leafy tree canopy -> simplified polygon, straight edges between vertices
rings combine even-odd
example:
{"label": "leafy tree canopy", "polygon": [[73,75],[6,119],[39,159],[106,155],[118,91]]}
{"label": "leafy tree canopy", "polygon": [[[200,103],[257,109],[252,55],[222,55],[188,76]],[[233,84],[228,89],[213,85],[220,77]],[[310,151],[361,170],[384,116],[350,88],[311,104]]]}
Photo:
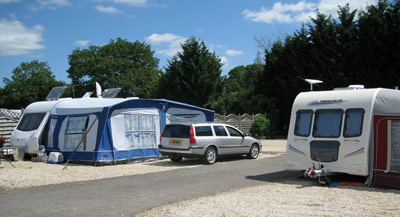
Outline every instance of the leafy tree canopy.
{"label": "leafy tree canopy", "polygon": [[263,101],[265,101],[264,97],[257,93],[256,87],[258,78],[260,78],[264,68],[264,65],[260,64],[253,64],[245,66],[239,66],[234,68],[228,73],[228,77],[224,79],[223,84],[223,88],[222,92],[218,95],[217,99],[211,103],[211,108],[215,110],[220,113],[233,113],[237,114],[252,113],[258,113],[263,111]]}
{"label": "leafy tree canopy", "polygon": [[12,108],[19,109],[24,108],[28,105],[33,102],[40,101],[44,101],[46,97],[52,88],[58,86],[62,86],[66,85],[65,82],[59,81],[56,80],[54,75],[47,63],[48,62],[41,62],[34,60],[30,62],[23,62],[17,67],[12,71],[11,79],[3,78],[3,81],[5,85],[4,89],[0,89],[0,103],[3,107],[11,109]]}
{"label": "leafy tree canopy", "polygon": [[169,61],[164,74],[161,75],[157,93],[159,97],[175,100],[199,106],[205,106],[216,97],[217,92],[221,89],[221,84],[222,80],[221,75],[222,69],[221,71],[222,64],[220,63],[221,59],[214,52],[210,52],[204,42],[192,37],[182,44],[182,51],[180,52]]}
{"label": "leafy tree canopy", "polygon": [[95,82],[99,82],[103,88],[111,88],[120,87],[121,91],[118,96],[123,97],[137,96],[140,97],[149,97],[150,92],[158,78],[159,72],[158,67],[159,59],[153,56],[154,52],[148,44],[137,41],[131,42],[119,38],[112,40],[107,44],[102,46],[95,46],[93,45],[86,49],[75,49],[68,58],[70,67],[67,71],[72,82],[72,85],[76,85],[76,92],[82,95],[87,91],[93,91],[95,88]]}

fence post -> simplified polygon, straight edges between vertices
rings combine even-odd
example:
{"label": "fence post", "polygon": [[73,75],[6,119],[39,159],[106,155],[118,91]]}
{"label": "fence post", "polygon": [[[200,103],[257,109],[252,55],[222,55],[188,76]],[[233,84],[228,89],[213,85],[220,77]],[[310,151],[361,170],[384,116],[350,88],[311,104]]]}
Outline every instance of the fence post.
{"label": "fence post", "polygon": [[254,130],[255,116],[253,112],[252,116],[252,120],[253,122],[251,126],[251,133],[254,134]]}
{"label": "fence post", "polygon": [[226,113],[224,111],[224,124],[226,124]]}
{"label": "fence post", "polygon": [[239,130],[241,130],[241,114],[239,112]]}

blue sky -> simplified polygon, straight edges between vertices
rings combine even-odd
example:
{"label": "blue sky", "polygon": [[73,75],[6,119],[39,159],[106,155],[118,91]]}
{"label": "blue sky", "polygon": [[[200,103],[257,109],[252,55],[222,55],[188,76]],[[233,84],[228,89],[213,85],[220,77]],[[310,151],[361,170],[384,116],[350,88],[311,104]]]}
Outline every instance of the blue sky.
{"label": "blue sky", "polygon": [[69,82],[66,71],[69,67],[68,62],[68,56],[76,48],[84,49],[91,45],[101,46],[118,37],[132,41],[136,40],[150,44],[155,52],[155,56],[160,59],[160,68],[166,67],[167,63],[180,49],[180,43],[193,36],[205,41],[207,47],[221,57],[223,65],[223,75],[236,66],[252,64],[259,49],[254,39],[263,37],[267,41],[272,42],[292,33],[315,16],[316,10],[337,17],[337,6],[349,3],[352,9],[359,9],[372,4],[376,4],[376,0],[306,0],[300,1],[292,0],[272,1],[250,0],[99,0],[0,0],[0,87],[4,87],[3,77],[11,78],[12,70],[23,62],[28,62],[33,60],[46,61],[58,80]]}

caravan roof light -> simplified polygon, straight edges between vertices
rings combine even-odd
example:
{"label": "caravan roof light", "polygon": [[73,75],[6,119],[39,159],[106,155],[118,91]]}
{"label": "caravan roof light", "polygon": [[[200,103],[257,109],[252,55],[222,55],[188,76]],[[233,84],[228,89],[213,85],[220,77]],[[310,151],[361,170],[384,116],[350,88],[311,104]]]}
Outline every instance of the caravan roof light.
{"label": "caravan roof light", "polygon": [[115,98],[118,94],[120,92],[121,88],[112,88],[108,89],[104,90],[104,91],[101,95],[102,98]]}
{"label": "caravan roof light", "polygon": [[68,86],[61,86],[57,87],[53,87],[49,93],[46,98],[46,101],[54,101],[59,99],[64,92],[67,87]]}

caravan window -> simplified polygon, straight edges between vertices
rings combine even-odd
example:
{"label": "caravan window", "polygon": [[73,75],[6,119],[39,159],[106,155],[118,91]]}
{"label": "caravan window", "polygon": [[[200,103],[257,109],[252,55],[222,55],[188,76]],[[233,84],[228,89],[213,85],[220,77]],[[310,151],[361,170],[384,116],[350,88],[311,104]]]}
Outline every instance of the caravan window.
{"label": "caravan window", "polygon": [[300,136],[307,137],[310,135],[311,124],[313,111],[311,110],[301,110],[297,112],[296,116],[296,120],[294,133],[296,136]]}
{"label": "caravan window", "polygon": [[357,137],[361,135],[362,133],[363,118],[364,114],[364,110],[362,109],[347,109],[346,112],[343,137]]}
{"label": "caravan window", "polygon": [[19,124],[17,128],[20,131],[32,131],[37,129],[41,123],[46,113],[27,113],[29,114],[24,114],[22,119]]}
{"label": "caravan window", "polygon": [[327,137],[336,138],[340,136],[341,124],[342,122],[343,110],[318,110],[315,112],[315,116],[313,132],[313,137]]}

